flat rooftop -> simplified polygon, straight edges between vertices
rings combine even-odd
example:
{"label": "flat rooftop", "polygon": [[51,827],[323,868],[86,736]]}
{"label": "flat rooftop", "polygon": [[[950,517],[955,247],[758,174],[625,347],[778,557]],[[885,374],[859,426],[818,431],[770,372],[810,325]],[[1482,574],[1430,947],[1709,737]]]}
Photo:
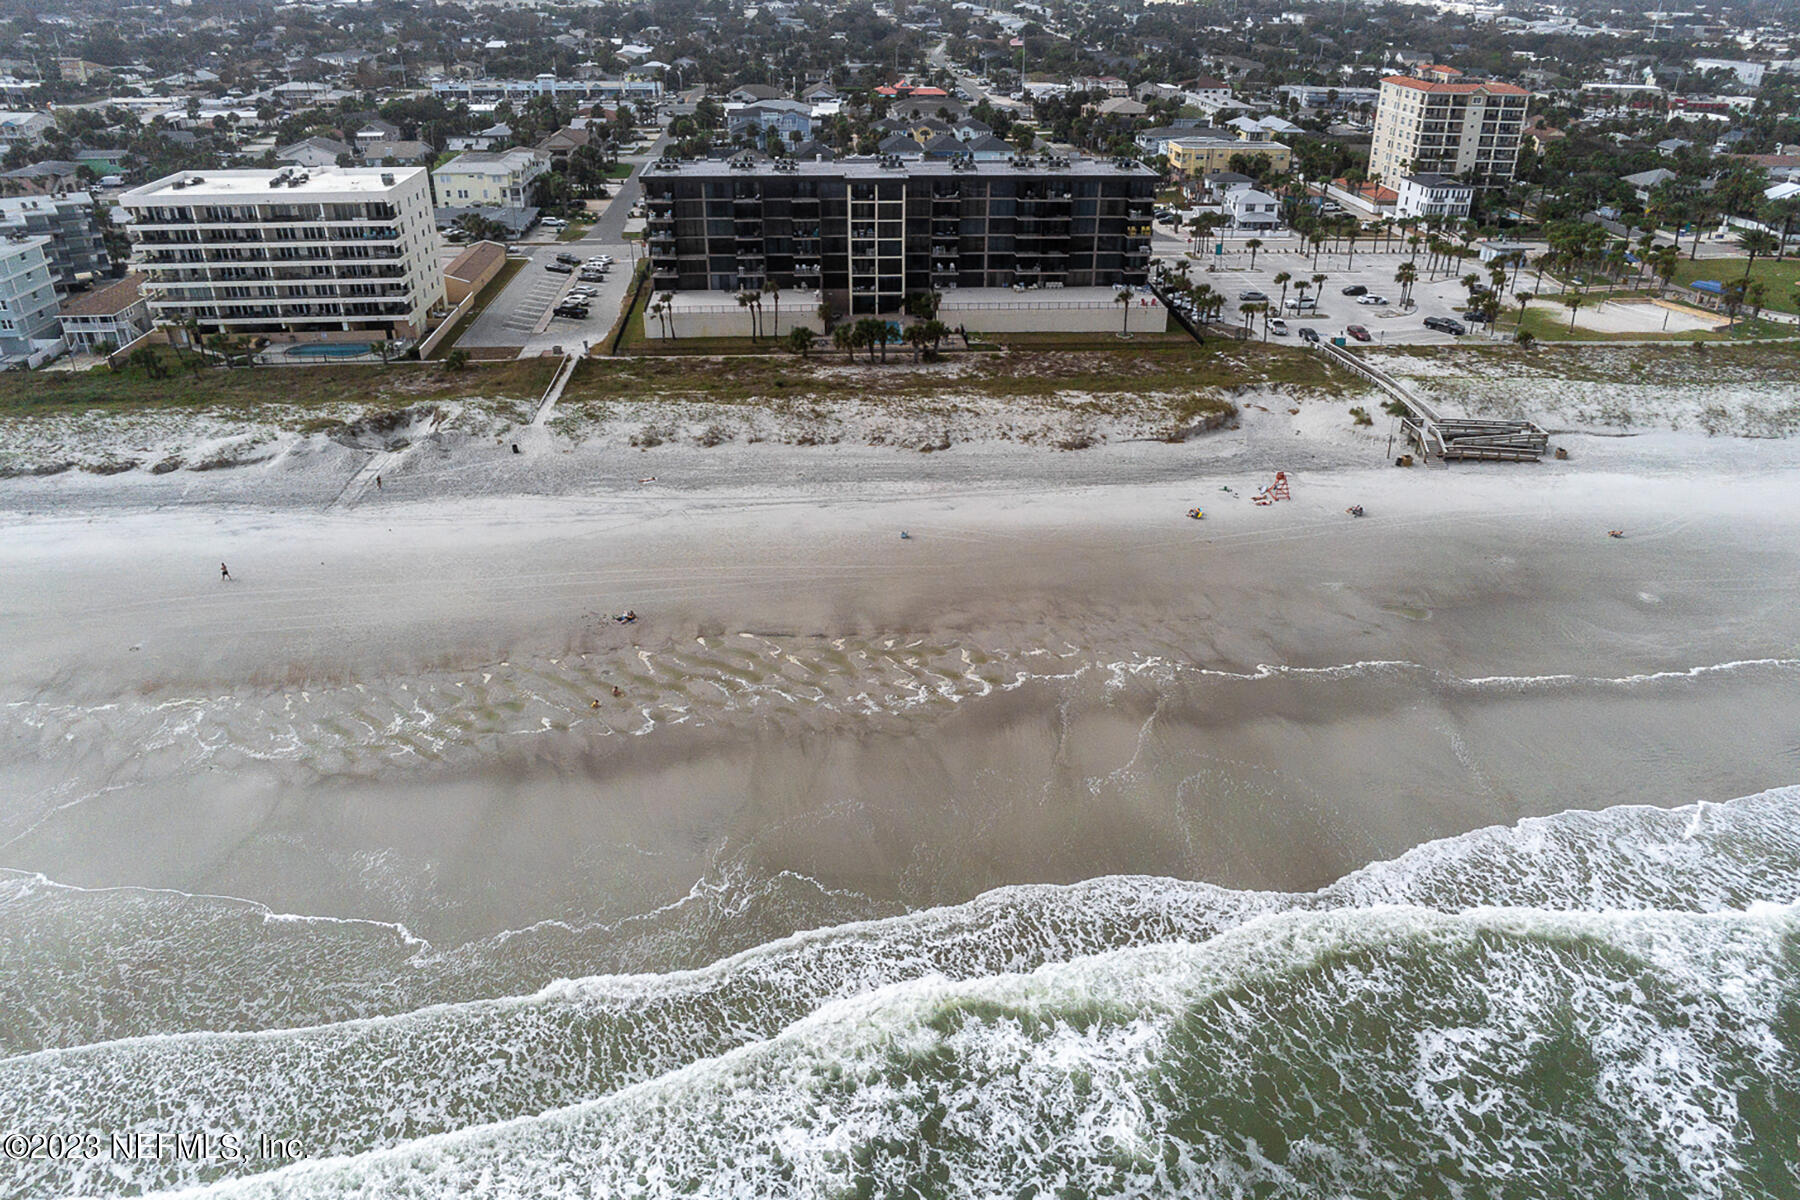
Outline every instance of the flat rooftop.
{"label": "flat rooftop", "polygon": [[798,161],[778,170],[774,160],[756,161],[752,168],[734,167],[731,160],[658,160],[645,166],[642,177],[648,181],[663,177],[718,179],[791,175],[796,177],[865,179],[900,178],[919,176],[953,178],[1063,176],[1116,177],[1129,176],[1156,177],[1152,169],[1136,161],[1071,157],[1047,161],[1039,157],[997,161],[978,161],[959,166],[949,160],[911,159],[885,160],[875,157],[846,157],[827,162]]}
{"label": "flat rooftop", "polygon": [[[181,171],[124,193],[121,201],[161,199],[207,200],[221,199],[274,201],[311,194],[352,194],[383,195],[403,181],[426,172],[423,166],[403,167],[342,167]],[[304,175],[307,181],[296,186],[271,185],[276,177],[297,178]]]}

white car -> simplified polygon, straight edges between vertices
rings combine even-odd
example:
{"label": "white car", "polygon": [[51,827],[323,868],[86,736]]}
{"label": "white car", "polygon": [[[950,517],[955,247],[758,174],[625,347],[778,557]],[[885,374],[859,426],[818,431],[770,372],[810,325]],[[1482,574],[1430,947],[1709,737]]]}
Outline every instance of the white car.
{"label": "white car", "polygon": [[1387,305],[1389,302],[1385,297],[1374,294],[1369,294],[1357,298],[1357,304],[1367,306],[1378,306]]}
{"label": "white car", "polygon": [[545,217],[540,221],[546,228],[559,229],[566,226],[566,222],[560,218],[552,217]]}
{"label": "white car", "polygon": [[1288,326],[1284,320],[1276,317],[1269,322],[1269,329],[1270,333],[1276,336],[1287,336],[1290,331]]}

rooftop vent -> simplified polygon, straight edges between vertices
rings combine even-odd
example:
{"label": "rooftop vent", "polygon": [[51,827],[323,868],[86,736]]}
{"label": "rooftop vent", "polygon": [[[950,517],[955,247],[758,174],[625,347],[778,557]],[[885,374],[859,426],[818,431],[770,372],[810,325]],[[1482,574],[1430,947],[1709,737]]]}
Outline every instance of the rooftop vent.
{"label": "rooftop vent", "polygon": [[383,173],[380,178],[383,185],[389,187],[393,186],[395,182],[395,176],[390,173]]}

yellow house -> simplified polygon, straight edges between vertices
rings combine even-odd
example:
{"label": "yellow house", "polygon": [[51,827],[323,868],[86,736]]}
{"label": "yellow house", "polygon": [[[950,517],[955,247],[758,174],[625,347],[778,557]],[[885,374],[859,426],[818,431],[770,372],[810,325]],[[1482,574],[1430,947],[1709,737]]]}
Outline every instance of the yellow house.
{"label": "yellow house", "polygon": [[1191,178],[1229,170],[1230,160],[1236,155],[1254,156],[1259,154],[1267,156],[1275,172],[1286,172],[1291,167],[1292,151],[1287,145],[1272,141],[1247,141],[1234,137],[1201,135],[1169,139],[1167,154],[1173,169]]}

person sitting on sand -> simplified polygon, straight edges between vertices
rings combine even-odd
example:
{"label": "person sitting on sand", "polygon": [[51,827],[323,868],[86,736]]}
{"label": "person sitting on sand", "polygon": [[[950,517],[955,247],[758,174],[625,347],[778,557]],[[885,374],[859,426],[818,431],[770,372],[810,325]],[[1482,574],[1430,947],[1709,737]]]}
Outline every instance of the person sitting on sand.
{"label": "person sitting on sand", "polygon": [[1623,530],[1618,529],[1608,530],[1608,537],[1621,539],[1625,536]]}

